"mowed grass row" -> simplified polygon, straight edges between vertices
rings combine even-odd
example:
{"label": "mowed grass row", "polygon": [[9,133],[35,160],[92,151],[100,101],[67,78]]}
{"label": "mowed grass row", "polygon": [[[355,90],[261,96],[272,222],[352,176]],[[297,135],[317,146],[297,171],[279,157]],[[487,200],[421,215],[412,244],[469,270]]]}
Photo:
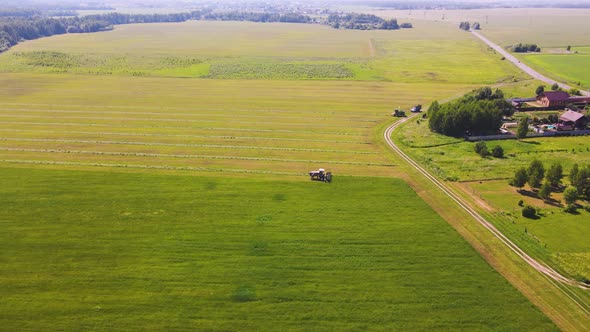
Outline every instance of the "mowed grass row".
{"label": "mowed grass row", "polygon": [[[160,167],[262,172],[266,171],[301,174],[318,167],[327,167],[341,175],[367,175],[390,176],[398,172],[392,157],[384,154],[376,138],[378,127],[391,120],[390,113],[394,107],[423,103],[428,95],[447,95],[454,91],[466,89],[464,85],[417,85],[382,83],[314,82],[282,82],[189,80],[146,78],[105,78],[81,76],[72,82],[71,77],[18,75],[5,75],[2,79],[14,89],[6,94],[0,105],[0,159],[7,163],[22,163],[27,165],[63,163],[70,168],[83,165],[156,168]],[[128,84],[128,89],[113,89],[113,85],[119,85]],[[101,95],[104,99],[91,101]]]}
{"label": "mowed grass row", "polygon": [[56,171],[3,168],[0,183],[2,205],[0,243],[1,321],[4,329],[59,330],[85,329],[106,330],[150,329],[261,330],[313,329],[317,331],[363,329],[412,330],[526,330],[551,331],[557,328],[498,274],[401,180],[372,178],[341,178],[331,184],[256,178],[240,179],[219,177],[171,176],[101,172]]}

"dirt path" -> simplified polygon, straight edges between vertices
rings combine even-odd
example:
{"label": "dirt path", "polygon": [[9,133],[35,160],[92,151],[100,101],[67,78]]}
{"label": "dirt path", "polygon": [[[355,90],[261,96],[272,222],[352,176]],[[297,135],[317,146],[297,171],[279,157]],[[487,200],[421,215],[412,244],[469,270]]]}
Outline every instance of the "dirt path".
{"label": "dirt path", "polygon": [[[397,146],[391,138],[394,130],[400,125],[418,115],[414,114],[388,127],[384,133],[384,138],[387,144],[404,160],[425,177],[457,204],[476,221],[483,226],[512,251],[529,265],[539,272],[555,281],[582,289],[586,290],[590,290],[590,285],[585,284],[568,278],[543,263],[538,261],[530,256],[507,237],[483,217],[462,198],[454,192],[443,182],[431,174],[424,168],[412,159]],[[583,309],[590,316],[590,312],[582,305],[574,299],[567,295]]]}

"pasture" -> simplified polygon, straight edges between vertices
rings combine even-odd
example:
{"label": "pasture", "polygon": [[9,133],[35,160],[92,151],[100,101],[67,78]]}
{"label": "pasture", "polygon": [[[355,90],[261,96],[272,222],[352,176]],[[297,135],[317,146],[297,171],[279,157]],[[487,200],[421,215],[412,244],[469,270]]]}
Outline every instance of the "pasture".
{"label": "pasture", "polygon": [[340,177],[330,185],[303,181],[162,175],[3,168],[0,186],[3,207],[0,211],[3,231],[0,235],[1,322],[4,329],[55,330],[126,330],[130,329],[269,330],[311,329],[316,330],[457,330],[556,330],[555,326],[497,273],[445,222],[420,199],[404,181],[393,179]]}

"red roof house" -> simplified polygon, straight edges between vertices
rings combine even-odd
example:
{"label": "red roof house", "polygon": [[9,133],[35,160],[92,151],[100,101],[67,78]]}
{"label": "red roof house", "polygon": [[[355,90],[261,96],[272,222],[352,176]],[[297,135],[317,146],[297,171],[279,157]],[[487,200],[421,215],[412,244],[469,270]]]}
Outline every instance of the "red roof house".
{"label": "red roof house", "polygon": [[536,99],[541,104],[545,107],[551,108],[555,108],[564,107],[569,103],[570,96],[567,92],[563,91],[547,91],[549,92],[544,92],[538,95]]}

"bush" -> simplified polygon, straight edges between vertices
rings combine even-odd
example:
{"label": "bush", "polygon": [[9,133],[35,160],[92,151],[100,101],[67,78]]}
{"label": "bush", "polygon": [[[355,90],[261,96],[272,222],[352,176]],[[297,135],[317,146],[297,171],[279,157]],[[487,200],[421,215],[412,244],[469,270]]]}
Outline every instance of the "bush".
{"label": "bush", "polygon": [[577,210],[577,208],[575,204],[568,204],[563,210],[563,212],[570,213],[575,213]]}
{"label": "bush", "polygon": [[522,210],[522,216],[528,218],[536,218],[537,214],[537,212],[535,208],[529,205],[526,205]]}
{"label": "bush", "polygon": [[584,206],[584,210],[588,212],[590,212],[590,205],[586,206]]}
{"label": "bush", "polygon": [[522,206],[521,207],[524,205],[524,201],[523,200],[519,200],[518,202],[518,206]]}
{"label": "bush", "polygon": [[492,153],[493,157],[498,158],[503,158],[504,156],[504,151],[502,147],[498,145],[493,148]]}

